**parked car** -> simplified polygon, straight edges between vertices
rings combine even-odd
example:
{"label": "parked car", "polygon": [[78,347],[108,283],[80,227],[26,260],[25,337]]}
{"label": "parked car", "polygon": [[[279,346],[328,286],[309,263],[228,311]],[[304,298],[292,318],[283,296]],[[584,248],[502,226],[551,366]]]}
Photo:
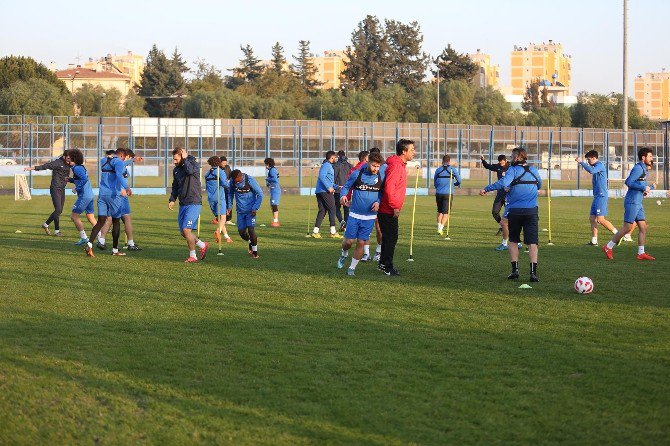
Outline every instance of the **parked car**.
{"label": "parked car", "polygon": [[17,163],[16,161],[10,158],[5,157],[0,155],[0,166],[5,165],[16,165]]}

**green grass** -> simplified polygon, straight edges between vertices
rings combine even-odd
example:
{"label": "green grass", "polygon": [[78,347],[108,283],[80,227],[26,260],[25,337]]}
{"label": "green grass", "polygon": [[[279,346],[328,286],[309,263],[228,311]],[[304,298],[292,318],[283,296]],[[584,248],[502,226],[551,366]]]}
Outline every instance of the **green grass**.
{"label": "green grass", "polygon": [[[223,248],[226,256],[217,257],[215,248],[202,264],[183,264],[187,252],[165,197],[133,197],[136,240],[145,250],[120,259],[100,254],[92,260],[71,244],[77,237],[70,222],[64,223],[65,239],[46,237],[38,227],[51,209],[48,196],[17,203],[2,195],[0,218],[0,444],[382,444],[664,444],[670,436],[670,300],[667,289],[670,257],[669,201],[662,206],[646,201],[650,232],[647,248],[659,260],[640,264],[630,243],[616,249],[614,262],[606,261],[599,249],[583,246],[589,240],[588,199],[553,199],[553,247],[545,247],[547,232],[542,233],[539,274],[542,281],[526,291],[505,279],[509,266],[507,254],[492,250],[499,241],[489,211],[492,197],[455,197],[451,242],[434,234],[434,199],[418,197],[414,263],[407,263],[411,198],[406,202],[396,260],[403,276],[394,279],[377,272],[372,264],[361,264],[354,279],[334,267],[339,254],[338,241],[305,239],[308,198],[284,196],[281,229],[259,227],[261,260],[251,260],[241,239]],[[594,294],[580,297],[571,287],[580,274],[594,279]],[[622,201],[609,203],[614,223],[620,224]],[[265,202],[258,221],[269,223],[269,207]],[[211,241],[213,225],[203,222],[203,235]],[[522,279],[529,273],[526,259],[522,256]],[[541,226],[546,228],[546,208],[541,208]]]}

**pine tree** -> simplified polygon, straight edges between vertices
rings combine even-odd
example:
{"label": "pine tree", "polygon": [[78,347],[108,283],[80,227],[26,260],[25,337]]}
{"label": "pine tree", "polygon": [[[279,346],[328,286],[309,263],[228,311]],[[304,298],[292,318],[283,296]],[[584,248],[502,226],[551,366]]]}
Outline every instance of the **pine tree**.
{"label": "pine tree", "polygon": [[522,105],[522,109],[527,112],[536,111],[542,107],[542,103],[540,91],[539,87],[540,83],[539,79],[534,79],[528,86],[524,95]]}
{"label": "pine tree", "polygon": [[277,41],[272,48],[272,68],[276,73],[281,74],[284,72],[284,68],[287,62],[284,56],[284,48]]}
{"label": "pine tree", "polygon": [[368,90],[375,91],[384,85],[389,76],[389,71],[394,68],[388,63],[388,42],[380,22],[375,16],[367,15],[363,21],[359,22],[358,26],[352,33],[352,43],[345,52],[348,61],[343,72],[343,85],[345,89],[354,90]]}
{"label": "pine tree", "polygon": [[181,54],[179,52],[177,47],[175,47],[171,59],[170,58],[171,61],[179,71],[179,72],[183,74],[188,72],[190,71],[186,63],[183,59]]}
{"label": "pine tree", "polygon": [[299,43],[299,52],[298,56],[293,56],[296,62],[291,68],[294,74],[301,84],[306,90],[312,92],[319,86],[323,84],[317,80],[316,81],[317,70],[312,61],[313,56],[310,52],[310,41],[301,40]]}
{"label": "pine tree", "polygon": [[140,95],[146,99],[145,110],[153,117],[171,117],[178,116],[182,102],[180,97],[183,93],[184,85],[184,81],[180,65],[176,59],[168,60],[163,51],[158,49],[154,43],[148,55],[147,60],[142,76]]}
{"label": "pine tree", "polygon": [[244,56],[240,61],[240,66],[233,69],[234,77],[243,79],[248,82],[257,79],[262,73],[262,68],[260,65],[260,60],[255,57],[252,46],[248,44],[245,46],[240,46]]}
{"label": "pine tree", "polygon": [[[463,80],[471,82],[479,71],[479,66],[471,60],[468,55],[459,53],[455,50],[449,44],[434,61],[439,71],[440,79],[445,81],[456,80]],[[433,75],[436,76],[438,71],[432,70]]]}
{"label": "pine tree", "polygon": [[418,22],[414,21],[407,25],[393,20],[385,20],[385,33],[388,44],[388,66],[393,67],[388,73],[385,83],[391,85],[396,84],[400,85],[409,91],[413,91],[423,83],[428,60],[428,56],[422,50],[422,45],[423,39]]}

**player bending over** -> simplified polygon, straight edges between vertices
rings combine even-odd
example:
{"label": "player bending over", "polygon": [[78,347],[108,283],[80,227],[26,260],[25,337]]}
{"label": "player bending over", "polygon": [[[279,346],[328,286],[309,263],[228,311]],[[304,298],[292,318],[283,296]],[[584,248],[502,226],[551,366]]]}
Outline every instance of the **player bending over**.
{"label": "player bending over", "polygon": [[168,209],[173,210],[176,199],[179,199],[179,206],[178,223],[182,237],[186,239],[189,255],[185,262],[190,263],[197,262],[196,247],[200,248],[200,260],[205,259],[209,245],[196,237],[192,232],[197,226],[200,215],[202,203],[200,175],[200,166],[194,157],[188,154],[184,148],[178,147],[173,150],[173,162],[174,166],[173,173],[172,191],[169,200]]}
{"label": "player bending over", "polygon": [[653,162],[653,154],[651,149],[644,147],[639,149],[638,155],[639,162],[632,168],[628,177],[625,182],[628,189],[624,202],[624,225],[602,249],[609,260],[613,259],[613,249],[623,237],[631,231],[635,222],[638,226],[638,260],[654,260],[656,259],[645,252],[645,246],[647,227],[643,205],[643,198],[657,185],[654,183],[648,183],[646,180],[647,170],[651,169]]}
{"label": "player bending over", "polygon": [[259,259],[258,248],[258,238],[255,231],[256,217],[256,213],[260,208],[263,198],[263,192],[256,180],[252,177],[236,169],[231,172],[230,189],[228,207],[232,208],[232,200],[234,196],[237,212],[237,226],[240,237],[249,243],[249,253],[253,259]]}
{"label": "player bending over", "polygon": [[74,188],[77,198],[73,206],[71,215],[70,217],[79,233],[80,237],[79,241],[74,244],[81,245],[89,241],[80,218],[80,214],[85,213],[90,225],[95,226],[97,222],[94,212],[94,193],[84,165],[84,157],[82,152],[78,149],[68,149],[69,163],[72,169],[73,177],[68,178],[68,182],[74,183]]}
{"label": "player bending over", "polygon": [[[365,244],[369,239],[374,226],[381,197],[383,179],[378,170],[384,161],[379,153],[374,153],[369,155],[367,166],[362,168],[350,175],[342,189],[341,204],[350,208],[346,226],[341,255],[338,261],[338,268],[343,268],[349,250],[356,240],[357,246],[347,273],[350,276],[354,276],[356,266],[362,258]],[[349,201],[348,191],[353,191],[351,201]]]}
{"label": "player bending over", "polygon": [[208,203],[218,225],[218,229],[214,233],[215,239],[218,244],[221,240],[221,234],[227,243],[232,243],[232,240],[228,234],[225,226],[226,216],[228,212],[226,198],[227,195],[226,190],[229,185],[225,171],[219,167],[221,163],[219,156],[212,156],[207,161],[211,168],[206,174],[205,178]]}

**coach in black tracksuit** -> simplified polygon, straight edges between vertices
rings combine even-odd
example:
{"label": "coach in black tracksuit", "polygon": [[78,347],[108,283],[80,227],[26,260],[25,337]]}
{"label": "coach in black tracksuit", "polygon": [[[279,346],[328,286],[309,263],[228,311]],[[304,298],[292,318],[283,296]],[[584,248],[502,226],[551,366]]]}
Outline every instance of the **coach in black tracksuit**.
{"label": "coach in black tracksuit", "polygon": [[50,188],[50,193],[52,200],[54,210],[42,226],[47,235],[51,235],[49,228],[50,223],[54,221],[55,235],[61,237],[59,221],[59,218],[63,210],[65,199],[65,188],[67,184],[70,171],[69,157],[66,150],[62,156],[52,161],[45,164],[33,167],[25,168],[26,171],[32,170],[36,171],[47,170],[52,170],[52,176]]}
{"label": "coach in black tracksuit", "polygon": [[[495,172],[497,176],[497,181],[504,177],[509,165],[505,155],[498,155],[498,164],[489,164],[482,155],[481,160],[483,167],[491,171]],[[505,203],[506,196],[507,192],[503,189],[498,191],[495,197],[492,208],[492,216],[500,226],[501,220],[500,212]],[[502,232],[502,227],[499,227],[498,233]]]}

